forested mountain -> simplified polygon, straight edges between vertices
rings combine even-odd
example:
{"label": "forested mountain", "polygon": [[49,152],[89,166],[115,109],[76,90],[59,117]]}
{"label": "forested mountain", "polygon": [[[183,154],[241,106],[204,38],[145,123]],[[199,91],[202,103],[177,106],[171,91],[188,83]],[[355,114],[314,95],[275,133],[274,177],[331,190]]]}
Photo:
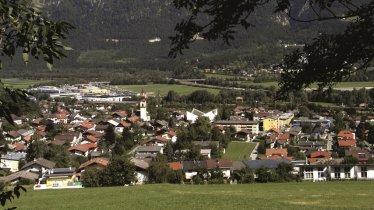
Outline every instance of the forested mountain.
{"label": "forested mountain", "polygon": [[[178,63],[187,63],[204,67],[224,65],[243,60],[254,68],[278,62],[286,50],[282,47],[280,43],[303,43],[318,33],[325,30],[339,31],[339,25],[344,23],[334,23],[332,27],[323,27],[327,23],[305,24],[290,22],[286,15],[273,15],[274,8],[271,4],[257,10],[251,21],[255,26],[247,31],[237,27],[238,33],[230,47],[220,42],[209,42],[201,39],[191,46],[191,50],[187,51],[185,55],[173,60],[167,58],[170,42],[168,37],[173,35],[175,24],[186,16],[185,12],[176,10],[172,4],[172,0],[33,0],[40,5],[44,13],[54,19],[68,22],[76,27],[67,41],[74,51],[68,53],[69,57],[58,64],[57,68],[98,67],[109,68],[118,68],[125,69],[130,68],[170,70]],[[300,0],[292,12],[300,17],[309,15],[309,10],[305,5],[308,0]],[[24,68],[16,58],[9,68]],[[31,63],[30,68],[43,68],[37,63]]]}

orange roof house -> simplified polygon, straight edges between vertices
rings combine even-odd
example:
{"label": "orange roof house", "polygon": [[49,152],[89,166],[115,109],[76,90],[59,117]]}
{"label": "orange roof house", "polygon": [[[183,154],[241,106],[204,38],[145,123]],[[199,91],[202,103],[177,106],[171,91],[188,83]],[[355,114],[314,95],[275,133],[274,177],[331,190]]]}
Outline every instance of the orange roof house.
{"label": "orange roof house", "polygon": [[273,156],[287,157],[288,153],[287,149],[285,148],[267,148],[266,151],[266,157],[269,158]]}
{"label": "orange roof house", "polygon": [[348,139],[350,140],[338,140],[338,146],[341,147],[356,147],[356,140],[352,139]]}
{"label": "orange roof house", "polygon": [[83,144],[71,147],[68,149],[70,152],[75,154],[78,155],[88,156],[88,152],[97,148],[97,144],[95,143],[86,143],[88,144]]}
{"label": "orange roof house", "polygon": [[340,140],[344,139],[345,140],[355,140],[355,133],[353,133],[349,130],[343,130],[341,131],[337,134],[337,138]]}
{"label": "orange roof house", "polygon": [[173,170],[174,171],[182,170],[183,168],[183,164],[180,162],[169,162],[168,164],[169,168]]}
{"label": "orange roof house", "polygon": [[101,158],[95,158],[93,159],[92,159],[81,164],[79,168],[78,167],[78,171],[82,171],[83,170],[87,167],[92,166],[105,167],[109,164],[109,160],[108,160]]}
{"label": "orange roof house", "polygon": [[311,153],[310,154],[310,158],[331,158],[331,153],[330,153],[326,151],[316,151]]}

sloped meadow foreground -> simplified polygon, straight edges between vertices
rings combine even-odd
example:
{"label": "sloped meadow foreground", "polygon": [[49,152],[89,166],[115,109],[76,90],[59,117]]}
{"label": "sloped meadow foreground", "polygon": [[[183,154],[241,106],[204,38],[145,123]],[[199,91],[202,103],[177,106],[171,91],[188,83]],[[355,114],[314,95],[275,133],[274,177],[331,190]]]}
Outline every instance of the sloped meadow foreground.
{"label": "sloped meadow foreground", "polygon": [[27,193],[23,193],[19,199],[9,204],[20,209],[46,209],[50,210],[55,209],[108,209],[198,209],[308,209],[374,209],[374,182],[370,181],[339,181],[335,182],[323,182],[317,183],[305,182],[231,185],[167,185],[169,184],[118,187],[96,188],[89,188],[73,190],[56,190],[34,191],[30,188]]}

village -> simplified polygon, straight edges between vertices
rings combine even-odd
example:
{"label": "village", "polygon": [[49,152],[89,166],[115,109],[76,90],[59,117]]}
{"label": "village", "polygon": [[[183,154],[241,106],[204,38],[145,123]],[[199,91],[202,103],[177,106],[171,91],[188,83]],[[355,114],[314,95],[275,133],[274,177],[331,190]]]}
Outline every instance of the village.
{"label": "village", "polygon": [[[65,87],[40,87],[31,89],[36,93],[48,95],[48,100],[36,101],[42,114],[34,117],[12,115],[12,124],[3,119],[1,125],[3,142],[0,166],[2,173],[0,180],[11,184],[20,183],[34,184],[34,190],[45,189],[78,188],[86,187],[84,183],[85,172],[89,170],[99,171],[111,165],[111,160],[114,155],[125,155],[134,167],[135,179],[128,184],[135,185],[167,181],[162,181],[154,171],[150,172],[150,167],[162,156],[167,169],[180,176],[175,183],[206,183],[217,172],[223,183],[241,183],[239,172],[250,171],[255,181],[268,182],[272,178],[266,179],[278,166],[291,165],[290,174],[295,180],[304,181],[356,180],[374,179],[374,159],[370,144],[367,140],[371,134],[369,129],[374,120],[374,115],[363,118],[351,117],[356,129],[345,126],[340,130],[335,129],[335,122],[330,113],[312,113],[310,117],[300,116],[300,110],[290,110],[286,112],[258,107],[245,106],[239,102],[229,113],[227,119],[218,118],[220,111],[218,107],[209,111],[201,111],[197,109],[186,110],[182,108],[169,109],[165,114],[168,119],[153,119],[149,114],[148,100],[152,99],[155,95],[139,90],[140,93],[129,92],[115,93],[115,88],[108,85],[96,82]],[[254,145],[253,150],[239,160],[225,159],[225,153],[230,152],[229,142],[242,142]],[[65,103],[62,97],[74,99],[74,103]],[[356,130],[360,127],[364,135],[356,136]]]}

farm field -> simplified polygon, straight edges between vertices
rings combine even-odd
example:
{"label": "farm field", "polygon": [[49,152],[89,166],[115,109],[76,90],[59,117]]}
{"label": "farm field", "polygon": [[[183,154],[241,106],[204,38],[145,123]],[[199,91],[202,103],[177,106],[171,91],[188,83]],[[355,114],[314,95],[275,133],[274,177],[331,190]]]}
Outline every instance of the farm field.
{"label": "farm field", "polygon": [[226,152],[223,157],[225,159],[234,160],[232,161],[237,161],[250,158],[250,155],[256,145],[256,143],[240,142],[230,142],[228,145],[228,149],[227,147]]}
{"label": "farm field", "polygon": [[68,190],[56,190],[34,191],[30,189],[27,193],[22,193],[20,198],[13,201],[10,206],[15,206],[19,209],[57,210],[66,209],[88,209],[92,210],[101,209],[109,210],[132,209],[205,209],[293,209],[297,210],[302,209],[315,209],[319,210],[330,209],[373,209],[374,181],[343,181],[341,182],[322,182],[318,183],[304,182],[280,183],[256,184],[230,185],[176,185],[164,184],[124,187],[91,188]]}
{"label": "farm field", "polygon": [[46,80],[33,80],[15,79],[1,79],[5,86],[10,87],[23,89],[21,88],[28,88],[30,86],[38,84],[45,82],[49,82]]}
{"label": "farm field", "polygon": [[219,89],[206,88],[183,85],[171,84],[172,85],[166,84],[151,84],[149,85],[119,85],[118,87],[128,90],[136,92],[141,92],[141,91],[143,87],[145,92],[154,92],[156,95],[159,91],[162,96],[166,96],[169,91],[172,90],[176,92],[181,95],[187,95],[197,90],[206,90],[216,95],[219,91]]}

